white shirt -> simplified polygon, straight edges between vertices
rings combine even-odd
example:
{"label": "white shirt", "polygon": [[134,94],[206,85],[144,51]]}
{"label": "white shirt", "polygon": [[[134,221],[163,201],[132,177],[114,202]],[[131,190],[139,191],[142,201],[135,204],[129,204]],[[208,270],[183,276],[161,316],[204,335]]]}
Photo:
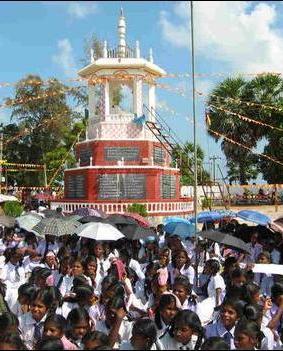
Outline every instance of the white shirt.
{"label": "white shirt", "polygon": [[4,265],[4,266],[2,270],[0,278],[7,284],[7,288],[9,287],[13,288],[14,286],[15,288],[25,283],[26,279],[25,278],[25,270],[23,266],[18,266],[18,274],[16,274],[16,266],[9,262]]}
{"label": "white shirt", "polygon": [[230,333],[232,337],[230,340],[230,346],[231,350],[235,349],[234,341],[234,337],[235,325],[231,330],[227,331],[226,329],[221,322],[222,321],[217,321],[216,323],[210,324],[205,327],[205,332],[206,338],[215,337],[219,337],[223,338],[226,333],[228,332]]}
{"label": "white shirt", "polygon": [[221,289],[222,291],[220,297],[220,303],[222,302],[225,295],[225,291],[226,287],[223,277],[218,273],[216,275],[211,277],[207,288],[208,296],[211,297],[215,297],[216,295],[216,289]]}
{"label": "white shirt", "polygon": [[129,267],[134,270],[140,280],[144,280],[145,279],[145,275],[142,270],[141,267],[140,263],[137,261],[133,259],[131,259],[129,263]]}
{"label": "white shirt", "polygon": [[[116,342],[114,345],[113,349],[118,348],[119,348],[119,344],[121,344],[121,342],[130,340],[132,333],[133,322],[128,321],[126,318],[124,319],[123,319],[119,330],[120,342]],[[96,326],[96,331],[99,331],[109,335],[109,333],[110,329],[108,329],[105,323],[105,321],[97,321]]]}
{"label": "white shirt", "polygon": [[[37,322],[33,319],[32,314],[28,312],[19,317],[19,328],[21,331],[21,337],[28,349],[33,349],[34,337],[34,331],[35,325]],[[41,333],[42,333],[44,325],[43,325],[45,320],[46,320],[47,315],[45,315],[40,322],[42,324],[41,327]]]}
{"label": "white shirt", "polygon": [[[70,292],[73,285],[73,281],[74,277],[69,275],[64,275],[63,278],[62,282],[59,287],[59,289],[63,297],[67,294],[66,293]],[[62,273],[61,275],[58,271],[55,271],[53,275],[54,279],[54,285],[57,286],[61,277],[62,277]]]}
{"label": "white shirt", "polygon": [[[36,248],[37,254],[38,252],[41,256],[45,256],[44,255],[46,248],[46,244],[47,246],[46,240],[43,239],[38,245],[37,250]],[[52,251],[56,254],[58,254],[59,248],[59,246],[57,242],[54,242],[54,244],[52,243],[48,243],[48,251]]]}
{"label": "white shirt", "polygon": [[168,332],[165,335],[160,338],[159,339],[159,343],[162,351],[163,350],[194,350],[198,338],[196,335],[192,335],[192,337],[189,343],[185,345],[181,344],[183,343],[178,342],[172,337],[170,336]]}

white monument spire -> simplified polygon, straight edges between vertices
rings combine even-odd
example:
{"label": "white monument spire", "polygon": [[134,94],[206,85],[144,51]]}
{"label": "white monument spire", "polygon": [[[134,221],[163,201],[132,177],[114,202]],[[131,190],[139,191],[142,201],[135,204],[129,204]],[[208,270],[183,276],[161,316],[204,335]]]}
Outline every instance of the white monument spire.
{"label": "white monument spire", "polygon": [[123,8],[121,8],[120,13],[120,15],[118,24],[118,28],[119,46],[118,44],[119,57],[125,57],[126,55],[126,42],[125,38],[126,32],[126,25],[125,18],[123,12]]}

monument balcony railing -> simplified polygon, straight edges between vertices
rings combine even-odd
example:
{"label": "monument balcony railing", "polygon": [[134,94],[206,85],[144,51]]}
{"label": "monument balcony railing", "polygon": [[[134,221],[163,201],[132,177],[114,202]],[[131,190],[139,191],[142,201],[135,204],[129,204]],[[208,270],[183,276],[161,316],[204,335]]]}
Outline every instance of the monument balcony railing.
{"label": "monument balcony railing", "polygon": [[118,123],[122,122],[125,123],[132,122],[134,118],[134,113],[112,113],[110,114],[105,116],[103,115],[93,115],[89,120],[89,125],[95,125],[96,123],[103,122],[114,122]]}
{"label": "monument balcony railing", "polygon": [[[110,58],[116,58],[121,57],[119,48],[117,47],[115,48],[111,48],[107,49],[107,57]],[[125,56],[122,57],[129,58],[134,58],[136,57],[135,52],[135,50],[128,46],[127,45],[125,52]]]}
{"label": "monument balcony railing", "polygon": [[[60,206],[63,210],[63,212],[69,213],[73,212],[79,208],[83,207],[97,209],[109,214],[120,212],[119,213],[127,212],[128,206],[132,204],[132,202],[120,202],[118,203],[114,201],[93,203],[89,202],[78,202],[70,200],[57,201],[51,202],[51,209],[55,209]],[[145,202],[139,201],[139,203],[144,204],[146,208],[148,215],[154,215],[162,213],[172,214],[189,213],[193,212],[193,203],[192,199],[182,199],[179,201],[163,201],[159,202],[155,201]]]}

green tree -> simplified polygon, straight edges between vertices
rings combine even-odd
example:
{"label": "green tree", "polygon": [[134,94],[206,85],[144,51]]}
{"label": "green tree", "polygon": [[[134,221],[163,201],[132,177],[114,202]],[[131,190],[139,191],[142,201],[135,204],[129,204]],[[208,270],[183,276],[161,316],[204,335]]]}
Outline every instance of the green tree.
{"label": "green tree", "polygon": [[[265,151],[272,155],[278,154],[278,150],[281,146],[278,142],[281,136],[275,131],[260,124],[263,123],[283,128],[283,113],[275,108],[282,108],[283,82],[279,75],[267,74],[255,78],[251,80],[244,80],[242,77],[226,79],[217,85],[210,95],[207,102],[207,107],[209,118],[208,128],[220,133],[237,142],[245,145],[251,149],[256,148],[257,144],[262,138],[266,138],[268,142]],[[278,169],[274,174],[275,178],[270,175],[270,169],[275,167],[273,162],[267,162],[265,158],[259,158],[254,156],[253,152],[231,143],[209,131],[210,135],[214,138],[217,143],[221,139],[221,146],[227,159],[228,167],[233,167],[230,173],[234,174],[231,179],[235,178],[235,170],[237,170],[237,178],[241,184],[246,184],[250,179],[255,179],[260,169],[263,174],[264,179],[272,182],[278,178]],[[238,117],[229,112],[230,111],[260,122],[258,124],[252,123]],[[274,109],[262,105],[272,106]]]}
{"label": "green tree", "polygon": [[127,208],[127,212],[134,213],[138,214],[144,217],[148,216],[147,209],[146,211],[146,206],[144,204],[140,204],[136,203],[135,204],[129,205]]}
{"label": "green tree", "polygon": [[[17,121],[19,124],[10,124],[3,129],[10,137],[17,136],[16,143],[12,142],[8,147],[4,149],[4,158],[6,158],[11,162],[42,164],[50,159],[50,153],[56,153],[56,148],[68,149],[72,138],[68,137],[74,123],[83,119],[83,116],[73,108],[86,102],[85,94],[80,89],[72,88],[66,86],[55,79],[51,79],[44,83],[39,76],[30,75],[19,81],[15,89],[15,95],[14,99],[7,99],[6,104],[11,107],[11,118]],[[18,184],[35,185],[42,185],[42,175],[35,172],[28,172],[17,175]],[[47,163],[47,170],[49,167],[49,163]]]}
{"label": "green tree", "polygon": [[[176,145],[173,151],[172,161],[176,164],[176,161],[181,172],[181,185],[194,185],[194,155],[193,157],[194,149],[194,144],[188,142],[183,145]],[[210,176],[208,172],[203,168],[204,155],[203,151],[199,145],[197,145],[197,157],[198,179],[198,183],[205,183],[210,180]]]}

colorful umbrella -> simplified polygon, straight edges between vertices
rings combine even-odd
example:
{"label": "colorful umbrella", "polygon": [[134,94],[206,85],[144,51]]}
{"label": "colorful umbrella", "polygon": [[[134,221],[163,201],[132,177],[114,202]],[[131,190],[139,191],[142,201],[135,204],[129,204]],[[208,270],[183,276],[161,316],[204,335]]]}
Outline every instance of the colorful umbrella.
{"label": "colorful umbrella", "polygon": [[151,226],[150,224],[145,218],[140,215],[136,213],[130,213],[126,212],[122,214],[123,216],[131,218],[137,221],[139,225],[143,227],[148,228]]}

